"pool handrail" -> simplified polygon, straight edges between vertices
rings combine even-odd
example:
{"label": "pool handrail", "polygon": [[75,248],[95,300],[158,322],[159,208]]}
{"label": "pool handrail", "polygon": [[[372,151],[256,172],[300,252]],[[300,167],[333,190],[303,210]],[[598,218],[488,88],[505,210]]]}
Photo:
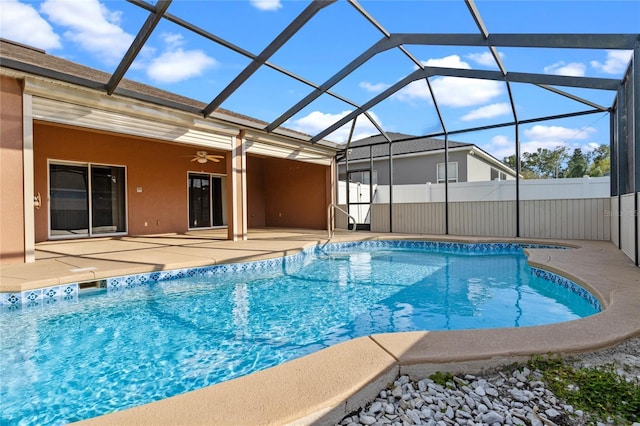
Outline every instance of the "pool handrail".
{"label": "pool handrail", "polygon": [[[341,212],[347,215],[348,219],[353,220],[353,229],[350,231],[355,231],[357,226],[357,222],[354,216],[353,216],[343,209],[334,203],[330,203],[328,207],[327,219],[328,233],[328,238],[332,238],[334,234],[333,220],[335,216],[335,211],[336,209]],[[349,226],[346,227],[349,229]]]}

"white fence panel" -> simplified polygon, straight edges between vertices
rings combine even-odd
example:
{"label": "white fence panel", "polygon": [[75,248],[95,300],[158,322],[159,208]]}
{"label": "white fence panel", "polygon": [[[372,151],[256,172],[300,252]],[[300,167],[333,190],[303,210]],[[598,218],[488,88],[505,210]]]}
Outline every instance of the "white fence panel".
{"label": "white fence panel", "polygon": [[[620,242],[626,254],[629,250],[635,250],[633,242],[635,235],[634,228],[637,218],[629,219],[633,206],[633,194],[625,196],[622,208],[617,211],[617,202],[612,208],[612,199],[609,195],[609,177],[597,178],[556,179],[546,180],[521,180],[520,229],[522,237],[541,238],[611,240],[613,227],[618,221],[623,228],[624,241]],[[491,181],[455,183],[449,184],[449,231],[451,235],[511,237],[516,236],[516,224],[515,181]],[[393,232],[425,234],[445,234],[444,184],[427,184],[423,185],[398,185],[393,187]],[[389,205],[389,186],[376,185],[371,209],[362,214],[370,214],[371,230],[375,232],[388,232],[390,216]],[[351,195],[370,190],[366,184],[350,184]],[[346,202],[346,182],[340,182],[341,204]],[[346,218],[338,216],[337,227],[346,228]],[[617,230],[613,237],[617,239]]]}
{"label": "white fence panel", "polygon": [[621,228],[620,243],[620,248],[630,259],[635,260],[635,227],[637,226],[638,222],[635,211],[634,199],[638,194],[627,194],[620,197],[619,222]]}
{"label": "white fence panel", "polygon": [[[520,200],[561,199],[604,198],[610,197],[610,177],[585,177],[583,178],[551,179],[520,179]],[[515,199],[515,180],[501,181],[462,182],[449,184],[449,202],[486,201],[510,201]],[[427,184],[403,185],[393,185],[393,203],[445,202],[445,183],[438,184],[426,183]],[[374,190],[374,203],[389,203],[389,185],[377,185]],[[343,189],[346,183],[341,182]]]}

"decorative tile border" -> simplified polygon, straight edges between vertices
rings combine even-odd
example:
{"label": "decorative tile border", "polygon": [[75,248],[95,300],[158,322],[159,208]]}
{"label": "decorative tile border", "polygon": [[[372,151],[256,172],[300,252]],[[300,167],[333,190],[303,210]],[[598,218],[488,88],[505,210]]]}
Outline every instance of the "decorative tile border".
{"label": "decorative tile border", "polygon": [[602,311],[602,307],[599,300],[587,290],[574,282],[564,277],[548,271],[530,266],[531,274],[537,277],[544,279],[562,287],[574,294],[578,295],[589,303],[598,312]]}
{"label": "decorative tile border", "polygon": [[373,241],[345,242],[346,243],[330,243],[316,246],[316,251],[320,253],[336,251],[348,251],[354,249],[366,249],[397,248],[427,250],[435,252],[475,254],[501,254],[522,253],[523,249],[528,248],[539,248],[566,249],[569,247],[554,245],[492,242],[490,243],[463,243],[457,242],[435,241],[397,240],[375,240]]}
{"label": "decorative tile border", "polygon": [[78,283],[66,284],[28,291],[8,293],[0,293],[0,310],[5,311],[13,311],[27,309],[43,308],[60,304],[73,303],[77,303],[78,299],[79,289]]}
{"label": "decorative tile border", "polygon": [[116,277],[106,279],[106,287],[109,292],[118,292],[125,290],[143,287],[154,283],[192,277],[210,277],[227,274],[255,274],[295,267],[303,264],[305,260],[313,253],[314,248],[310,248],[296,254],[284,257],[247,262],[223,264],[185,269],[179,269]]}
{"label": "decorative tile border", "polygon": [[[124,291],[148,286],[154,283],[191,277],[211,277],[224,274],[239,274],[261,273],[301,266],[311,259],[310,255],[346,251],[357,249],[374,249],[395,248],[425,250],[448,253],[485,254],[499,254],[522,253],[524,248],[542,248],[567,249],[567,247],[541,244],[499,243],[468,243],[433,241],[399,240],[376,240],[369,241],[329,243],[308,248],[296,254],[283,257],[247,262],[223,264],[184,269],[177,269],[109,278],[100,282],[100,287],[106,287],[108,293],[120,293]],[[60,303],[74,303],[78,301],[79,283],[73,283],[28,291],[12,293],[0,293],[0,310],[14,310],[46,307]],[[600,304],[591,294],[576,284],[557,275],[536,269],[542,278],[543,272],[557,278],[544,278],[557,283],[588,300],[593,305],[600,309]]]}

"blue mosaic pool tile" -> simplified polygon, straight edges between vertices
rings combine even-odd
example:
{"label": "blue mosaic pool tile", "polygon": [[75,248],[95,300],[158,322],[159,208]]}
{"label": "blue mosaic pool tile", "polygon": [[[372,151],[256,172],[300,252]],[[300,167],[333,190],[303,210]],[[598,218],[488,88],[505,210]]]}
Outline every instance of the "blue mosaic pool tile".
{"label": "blue mosaic pool tile", "polygon": [[598,311],[603,310],[599,300],[587,290],[574,282],[566,278],[551,272],[537,268],[531,267],[530,269],[532,274],[537,277],[541,278],[561,286],[571,292],[581,297],[585,300]]}
{"label": "blue mosaic pool tile", "polygon": [[124,277],[124,281],[120,287],[125,288],[132,288],[136,287],[138,282],[137,277],[137,275],[132,275]]}
{"label": "blue mosaic pool tile", "polygon": [[42,289],[37,289],[39,290],[31,290],[23,292],[22,293],[22,304],[24,305],[35,304],[41,301],[42,299]]}
{"label": "blue mosaic pool tile", "polygon": [[323,245],[319,245],[315,248],[316,252],[324,253],[329,252],[349,251],[355,249],[362,249],[367,250],[383,248],[389,248],[416,249],[447,253],[483,254],[510,253],[520,253],[525,248],[550,248],[565,249],[568,247],[550,245],[536,244],[525,244],[508,242],[506,243],[495,242],[487,243],[469,243],[441,241],[399,240],[376,240],[374,241],[346,242],[347,243],[328,243]]}
{"label": "blue mosaic pool tile", "polygon": [[0,309],[3,311],[12,311],[26,309],[37,309],[61,303],[72,302],[77,302],[78,290],[78,283],[72,283],[40,289],[9,293],[0,293]]}
{"label": "blue mosaic pool tile", "polygon": [[110,290],[116,288],[124,287],[126,283],[126,277],[111,277],[113,278],[109,278],[106,280],[107,284],[107,289]]}
{"label": "blue mosaic pool tile", "polygon": [[203,276],[211,277],[212,276],[218,275],[222,275],[227,272],[225,267],[224,269],[224,265],[211,265],[213,266],[204,267],[203,270]]}
{"label": "blue mosaic pool tile", "polygon": [[61,292],[61,296],[60,300],[67,302],[77,302],[79,293],[79,286],[77,282],[72,284],[65,284],[60,286]]}
{"label": "blue mosaic pool tile", "polygon": [[22,303],[22,294],[18,292],[19,293],[0,293],[0,307],[10,307],[15,306],[20,307]]}
{"label": "blue mosaic pool tile", "polygon": [[59,286],[54,286],[56,287],[51,287],[44,289],[43,290],[42,295],[43,299],[49,301],[53,301],[60,298],[62,290],[61,290]]}
{"label": "blue mosaic pool tile", "polygon": [[0,304],[5,305],[18,305],[22,303],[22,295],[19,291],[18,293],[1,293],[0,296]]}

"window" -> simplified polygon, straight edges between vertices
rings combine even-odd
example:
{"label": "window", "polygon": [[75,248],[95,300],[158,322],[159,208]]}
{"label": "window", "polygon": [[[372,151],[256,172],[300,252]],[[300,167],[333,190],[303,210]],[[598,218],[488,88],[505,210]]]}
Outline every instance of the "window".
{"label": "window", "polygon": [[[458,162],[448,162],[448,180],[451,184],[451,182],[458,182]],[[437,183],[445,183],[445,163],[437,163]]]}
{"label": "window", "polygon": [[208,228],[226,225],[226,212],[225,181],[225,177],[199,173],[188,173],[188,180],[189,214],[189,229],[202,228]]}
{"label": "window", "polygon": [[493,168],[491,168],[491,180],[507,180],[507,176],[506,173],[505,173]]}
{"label": "window", "polygon": [[73,164],[49,163],[49,208],[50,237],[85,237],[98,235],[126,233],[126,200],[125,167],[89,164]]}

